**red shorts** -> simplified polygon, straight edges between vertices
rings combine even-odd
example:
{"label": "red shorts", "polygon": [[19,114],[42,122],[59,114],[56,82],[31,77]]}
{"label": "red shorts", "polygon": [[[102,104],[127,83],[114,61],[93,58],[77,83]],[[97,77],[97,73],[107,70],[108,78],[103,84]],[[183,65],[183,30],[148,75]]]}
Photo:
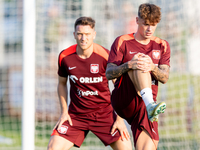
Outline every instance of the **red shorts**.
{"label": "red shorts", "polygon": [[83,142],[89,131],[93,132],[104,144],[105,146],[109,145],[114,142],[120,139],[120,135],[118,131],[118,130],[112,135],[110,134],[112,127],[113,124],[116,118],[116,114],[115,114],[111,105],[110,105],[106,108],[102,109],[97,112],[91,114],[85,115],[80,115],[70,114],[70,116],[72,120],[73,126],[70,126],[68,122],[69,121],[64,122],[59,132],[57,129],[53,131],[54,132],[50,135],[58,135],[72,142],[76,147],[80,147]]}
{"label": "red shorts", "polygon": [[150,123],[152,122],[148,119],[148,115],[147,113],[145,104],[140,96],[138,96],[137,92],[136,92],[133,84],[128,74],[129,73],[125,73],[121,78],[120,86],[116,87],[115,88],[112,93],[111,99],[112,105],[114,109],[117,113],[118,115],[127,120],[127,121],[131,126],[132,131],[134,140],[134,144],[136,147],[136,143],[139,136],[143,129],[146,129],[149,134],[150,134],[151,138],[155,140],[159,140],[158,127],[158,123],[156,122]]}

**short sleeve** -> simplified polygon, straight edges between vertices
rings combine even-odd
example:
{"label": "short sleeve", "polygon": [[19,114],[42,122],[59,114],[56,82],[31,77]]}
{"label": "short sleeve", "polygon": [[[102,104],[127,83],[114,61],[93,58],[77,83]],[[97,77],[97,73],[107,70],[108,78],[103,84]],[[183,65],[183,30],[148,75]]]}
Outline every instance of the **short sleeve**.
{"label": "short sleeve", "polygon": [[58,72],[57,72],[59,76],[63,77],[67,77],[68,75],[66,69],[66,68],[63,62],[64,58],[62,56],[62,52],[61,52],[58,58]]}
{"label": "short sleeve", "polygon": [[170,46],[168,42],[166,41],[165,40],[166,44],[164,46],[164,50],[162,56],[161,54],[161,58],[159,64],[160,65],[165,64],[169,66],[170,66],[170,55],[171,51],[170,50]]}
{"label": "short sleeve", "polygon": [[108,63],[113,63],[119,66],[121,63],[123,58],[123,54],[121,50],[120,51],[121,45],[119,41],[119,36],[114,42],[111,47],[110,54],[109,53]]}

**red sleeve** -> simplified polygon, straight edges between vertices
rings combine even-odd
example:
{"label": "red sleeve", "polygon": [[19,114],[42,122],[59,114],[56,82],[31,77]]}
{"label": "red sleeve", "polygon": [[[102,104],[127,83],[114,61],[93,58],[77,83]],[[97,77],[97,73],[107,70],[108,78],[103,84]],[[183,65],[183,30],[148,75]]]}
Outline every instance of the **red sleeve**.
{"label": "red sleeve", "polygon": [[58,63],[58,75],[62,77],[66,77],[68,76],[67,69],[68,71],[68,67],[66,63],[67,60],[66,59],[67,56],[71,54],[76,52],[76,48],[77,44],[76,44],[74,45],[73,45],[68,48],[64,50],[59,54]]}
{"label": "red sleeve", "polygon": [[159,65],[165,64],[169,66],[170,66],[170,52],[171,54],[170,50],[170,46],[168,42],[167,41],[163,41],[166,43],[163,44],[164,50],[162,56],[161,54],[161,58],[159,62]]}
{"label": "red sleeve", "polygon": [[58,75],[62,77],[67,77],[68,75],[66,69],[65,70],[62,54],[63,56],[62,52],[64,51],[62,51],[59,56],[58,61]]}
{"label": "red sleeve", "polygon": [[123,58],[123,54],[121,50],[120,50],[122,43],[120,43],[120,37],[118,37],[114,42],[111,47],[110,54],[109,53],[108,63],[114,63],[118,65],[118,67],[121,63]]}
{"label": "red sleeve", "polygon": [[125,42],[131,40],[135,39],[134,38],[133,33],[129,34],[127,34],[120,36],[117,38],[116,39],[113,44],[112,43],[111,50],[109,56],[108,63],[114,63],[118,65],[118,66],[122,63],[124,55],[124,52],[126,48],[125,46]]}

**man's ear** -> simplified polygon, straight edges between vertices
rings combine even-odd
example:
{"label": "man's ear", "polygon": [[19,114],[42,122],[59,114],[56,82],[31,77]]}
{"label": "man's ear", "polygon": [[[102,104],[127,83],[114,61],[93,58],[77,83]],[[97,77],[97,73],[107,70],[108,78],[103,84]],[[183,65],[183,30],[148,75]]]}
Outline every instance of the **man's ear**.
{"label": "man's ear", "polygon": [[93,39],[97,38],[96,37],[96,30],[94,33]]}
{"label": "man's ear", "polygon": [[136,17],[136,22],[138,25],[139,18],[140,17]]}
{"label": "man's ear", "polygon": [[75,32],[73,32],[74,37],[75,39]]}

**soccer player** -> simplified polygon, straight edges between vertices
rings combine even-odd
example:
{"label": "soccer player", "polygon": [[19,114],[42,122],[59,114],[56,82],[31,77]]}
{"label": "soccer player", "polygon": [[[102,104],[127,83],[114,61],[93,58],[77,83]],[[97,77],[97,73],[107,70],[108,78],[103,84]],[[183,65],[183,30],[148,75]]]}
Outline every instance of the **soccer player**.
{"label": "soccer player", "polygon": [[108,80],[117,78],[114,89],[111,96],[111,102],[114,109],[117,113],[121,117],[126,119],[131,126],[132,131],[134,139],[134,145],[136,148],[136,150],[153,150],[157,149],[157,145],[159,140],[158,127],[158,114],[162,113],[166,107],[166,104],[163,102],[156,105],[156,100],[158,89],[158,81],[162,83],[166,83],[168,79],[169,75],[170,57],[170,47],[167,41],[161,39],[153,36],[155,30],[157,26],[161,19],[161,14],[160,7],[153,4],[146,3],[139,5],[138,15],[136,19],[138,26],[136,33],[133,33],[117,37],[112,45],[111,50],[109,56],[108,63],[106,71],[106,76]]}
{"label": "soccer player", "polygon": [[[58,65],[59,66],[58,73],[58,94],[61,106],[61,114],[59,120],[55,126],[48,145],[48,150],[67,150],[74,146],[80,147],[89,131],[93,132],[104,144],[105,146],[110,145],[115,150],[131,150],[132,147],[129,134],[123,119],[115,114],[111,104],[109,87],[108,86],[108,81],[105,75],[109,51],[103,47],[93,42],[96,36],[95,27],[95,20],[89,17],[81,17],[76,20],[74,27],[75,28],[74,37],[77,43],[62,51],[59,56]],[[66,84],[69,76],[70,82],[70,95],[71,101],[69,107],[67,105],[67,89]]]}

